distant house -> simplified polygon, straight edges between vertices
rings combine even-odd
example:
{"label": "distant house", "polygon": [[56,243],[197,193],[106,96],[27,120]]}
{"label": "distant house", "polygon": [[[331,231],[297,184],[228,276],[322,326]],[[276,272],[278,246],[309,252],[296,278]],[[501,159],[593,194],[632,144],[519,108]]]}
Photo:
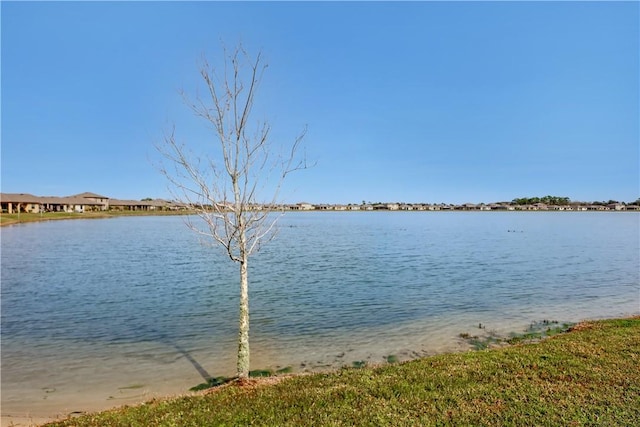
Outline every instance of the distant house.
{"label": "distant house", "polygon": [[[254,203],[256,204],[252,204],[249,206],[249,210],[254,211],[261,211],[265,208],[264,207],[262,204]],[[165,206],[166,204],[168,202],[165,202]]]}
{"label": "distant house", "polygon": [[68,197],[44,197],[40,198],[44,212],[65,212],[72,213],[70,212],[82,213],[90,211],[102,210],[103,203],[98,202],[87,198],[72,196]]}
{"label": "distant house", "polygon": [[492,210],[510,211],[514,211],[516,209],[514,206],[510,205],[507,203],[498,203],[494,204],[491,204],[490,206]]}
{"label": "distant house", "polygon": [[551,205],[547,208],[550,210],[558,211],[571,210],[571,207],[569,206],[555,205]]}
{"label": "distant house", "polygon": [[297,210],[306,211],[315,209],[315,206],[309,203],[303,202],[301,202],[294,205],[289,205],[285,206],[286,209],[291,210]]}
{"label": "distant house", "polygon": [[314,210],[314,208],[315,208],[313,204],[305,202],[301,202],[297,204],[298,208],[298,210],[308,211],[310,210]]}
{"label": "distant house", "polygon": [[10,214],[15,213],[37,213],[41,212],[40,198],[31,194],[22,193],[18,194],[12,193],[0,193],[0,203],[2,211]]}
{"label": "distant house", "polygon": [[626,206],[624,204],[618,203],[611,203],[613,204],[608,204],[607,206],[610,210],[621,211],[626,210]]}
{"label": "distant house", "polygon": [[78,194],[70,197],[75,198],[84,199],[90,202],[96,202],[89,204],[96,207],[100,210],[104,211],[109,210],[109,198],[105,196],[99,195],[95,193],[86,192],[84,193]]}
{"label": "distant house", "polygon": [[101,210],[104,205],[100,202],[94,201],[87,198],[73,196],[69,197],[42,197],[24,193],[16,194],[2,193],[0,197],[1,202],[2,212],[11,213],[18,213],[22,212],[27,213],[58,212],[69,212],[83,213],[88,210]]}
{"label": "distant house", "polygon": [[588,211],[606,211],[610,210],[608,206],[600,205],[589,205],[587,208]]}
{"label": "distant house", "polygon": [[[169,211],[186,210],[189,208],[185,205],[162,199],[129,200],[109,199],[109,206],[110,210],[123,211]],[[251,207],[256,210],[261,210],[262,206],[258,205]]]}
{"label": "distant house", "polygon": [[111,199],[109,203],[109,207],[113,210],[126,211],[144,211],[155,210],[155,205],[150,201],[127,200]]}

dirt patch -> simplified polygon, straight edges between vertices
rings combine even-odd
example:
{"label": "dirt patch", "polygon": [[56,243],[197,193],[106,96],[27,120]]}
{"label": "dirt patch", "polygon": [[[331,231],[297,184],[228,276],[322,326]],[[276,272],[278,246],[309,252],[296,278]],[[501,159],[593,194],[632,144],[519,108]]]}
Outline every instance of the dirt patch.
{"label": "dirt patch", "polygon": [[219,386],[213,387],[197,392],[197,394],[204,395],[208,395],[228,387],[236,387],[244,389],[255,389],[260,387],[274,385],[280,382],[284,379],[292,375],[283,375],[281,376],[276,376],[256,378],[242,378],[233,380],[225,384]]}
{"label": "dirt patch", "polygon": [[568,332],[580,331],[591,330],[595,328],[595,325],[591,322],[581,322],[577,324],[568,329]]}

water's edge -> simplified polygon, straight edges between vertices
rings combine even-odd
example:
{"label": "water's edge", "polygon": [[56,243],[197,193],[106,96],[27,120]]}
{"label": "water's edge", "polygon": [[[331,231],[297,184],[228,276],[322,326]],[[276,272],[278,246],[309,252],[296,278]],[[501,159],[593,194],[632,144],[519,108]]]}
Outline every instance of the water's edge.
{"label": "water's edge", "polygon": [[[459,334],[479,335],[489,333],[505,335],[525,330],[532,322],[555,320],[561,323],[600,318],[623,317],[640,313],[638,216],[606,213],[354,213],[304,213],[282,217],[278,237],[253,258],[250,267],[252,369],[279,369],[290,367],[295,371],[333,369],[358,363],[383,364],[390,356],[402,360],[469,348]],[[40,223],[2,229],[2,413],[36,416],[64,415],[76,411],[98,410],[159,396],[180,394],[209,377],[234,375],[237,308],[237,269],[220,252],[199,244],[196,237],[185,230],[181,217],[132,217],[101,221],[67,221]]]}

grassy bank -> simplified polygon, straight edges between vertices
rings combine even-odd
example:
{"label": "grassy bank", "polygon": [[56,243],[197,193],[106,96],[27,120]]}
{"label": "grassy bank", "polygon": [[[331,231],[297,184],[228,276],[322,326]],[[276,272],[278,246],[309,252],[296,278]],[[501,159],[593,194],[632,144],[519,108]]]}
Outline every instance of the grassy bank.
{"label": "grassy bank", "polygon": [[196,395],[167,400],[156,400],[140,405],[72,419],[51,426],[148,426],[260,425],[277,426],[320,425],[556,425],[637,425],[640,419],[640,318],[581,323],[571,331],[533,344],[521,344],[495,349],[437,356],[400,364],[391,364],[379,367],[341,370],[334,373],[293,376],[281,379],[251,380],[243,385],[229,384]]}
{"label": "grassy bank", "polygon": [[32,213],[10,214],[3,213],[0,216],[0,226],[16,224],[29,223],[42,221],[57,220],[82,219],[97,219],[118,217],[125,216],[146,216],[169,215],[184,215],[188,212],[182,211],[115,211],[76,213],[57,212],[37,213]]}

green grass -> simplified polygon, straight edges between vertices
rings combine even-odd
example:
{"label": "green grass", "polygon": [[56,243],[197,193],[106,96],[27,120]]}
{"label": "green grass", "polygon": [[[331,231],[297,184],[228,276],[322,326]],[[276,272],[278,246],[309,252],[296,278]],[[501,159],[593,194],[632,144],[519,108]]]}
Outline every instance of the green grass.
{"label": "green grass", "polygon": [[409,362],[377,367],[345,368],[333,373],[291,376],[277,381],[273,379],[251,380],[243,385],[232,383],[196,395],[167,400],[156,400],[140,405],[72,419],[49,425],[58,426],[232,426],[250,425],[281,426],[316,425],[343,426],[357,425],[368,426],[388,425],[415,426],[457,425],[492,426],[549,425],[604,426],[637,425],[640,418],[640,318],[591,322],[578,325],[567,333],[562,333],[536,343],[524,343],[493,349],[435,356]]}
{"label": "green grass", "polygon": [[109,211],[101,211],[80,213],[72,212],[61,212],[33,213],[15,213],[11,214],[3,213],[0,216],[0,226],[53,220],[84,219],[99,219],[126,216],[147,216],[170,215],[184,215],[191,212],[185,211],[124,211],[113,210]]}

